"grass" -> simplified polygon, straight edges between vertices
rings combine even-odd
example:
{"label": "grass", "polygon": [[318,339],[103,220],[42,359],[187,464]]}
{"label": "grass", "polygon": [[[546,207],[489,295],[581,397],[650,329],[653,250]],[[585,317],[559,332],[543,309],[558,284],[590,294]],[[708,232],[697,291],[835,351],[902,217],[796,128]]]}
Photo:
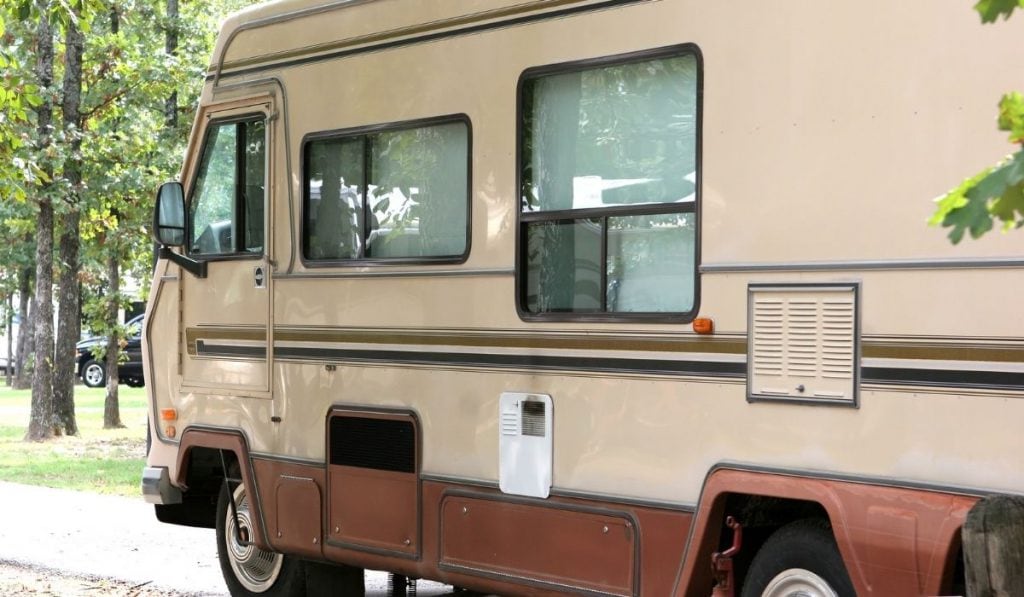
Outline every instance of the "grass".
{"label": "grass", "polygon": [[102,429],[105,389],[75,386],[76,417],[79,428],[79,435],[58,437],[46,442],[23,442],[29,418],[30,406],[30,391],[0,387],[0,481],[5,481],[51,487],[130,496],[140,496],[139,479],[145,456],[146,409],[145,388],[119,388],[120,416],[125,429]]}

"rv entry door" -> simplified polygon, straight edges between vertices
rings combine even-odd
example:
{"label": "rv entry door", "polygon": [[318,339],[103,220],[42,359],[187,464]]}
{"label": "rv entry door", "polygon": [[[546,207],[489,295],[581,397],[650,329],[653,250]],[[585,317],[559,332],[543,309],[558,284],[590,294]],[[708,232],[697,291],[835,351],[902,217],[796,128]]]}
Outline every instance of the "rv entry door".
{"label": "rv entry door", "polygon": [[207,264],[205,277],[182,275],[180,316],[184,339],[181,357],[182,391],[189,392],[271,398],[269,374],[272,357],[272,330],[271,309],[272,285],[270,245],[273,178],[268,159],[272,154],[272,100],[262,97],[258,103],[242,102],[210,107],[201,117],[201,143],[193,150],[188,177],[186,254]]}

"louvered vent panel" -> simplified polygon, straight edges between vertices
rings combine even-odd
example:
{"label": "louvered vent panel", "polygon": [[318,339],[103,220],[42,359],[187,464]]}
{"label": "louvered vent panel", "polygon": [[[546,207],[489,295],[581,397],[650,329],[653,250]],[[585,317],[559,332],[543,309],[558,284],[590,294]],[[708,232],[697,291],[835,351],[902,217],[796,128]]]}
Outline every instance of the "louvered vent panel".
{"label": "louvered vent panel", "polygon": [[858,351],[856,287],[849,285],[829,286],[750,286],[750,319],[748,396],[752,398],[784,398],[847,402],[855,402]]}
{"label": "louvered vent panel", "polygon": [[546,410],[544,402],[526,400],[521,403],[522,409],[522,434],[527,436],[544,437],[546,433],[545,412]]}
{"label": "louvered vent panel", "polygon": [[415,428],[411,421],[351,416],[335,416],[330,419],[329,436],[330,452],[330,464],[350,466],[385,471],[412,473],[416,472],[416,445]]}
{"label": "louvered vent panel", "polygon": [[501,414],[501,434],[505,436],[515,436],[519,435],[519,415],[515,412],[506,412]]}

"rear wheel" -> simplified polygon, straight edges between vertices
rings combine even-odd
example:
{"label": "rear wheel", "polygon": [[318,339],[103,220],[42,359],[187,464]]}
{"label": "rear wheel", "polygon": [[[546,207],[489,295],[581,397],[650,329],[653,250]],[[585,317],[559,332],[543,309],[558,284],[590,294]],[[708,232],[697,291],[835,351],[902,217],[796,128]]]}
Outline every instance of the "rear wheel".
{"label": "rear wheel", "polygon": [[106,374],[105,367],[100,363],[94,360],[88,360],[82,367],[82,378],[85,385],[93,388],[105,386],[106,381]]}
{"label": "rear wheel", "polygon": [[227,487],[222,487],[218,501],[216,524],[218,554],[223,575],[231,595],[235,597],[251,597],[256,595],[280,597],[302,596],[306,594],[305,579],[302,562],[295,558],[257,547],[246,542],[253,540],[257,513],[252,510],[243,485],[239,485],[233,492],[236,513],[231,510]]}
{"label": "rear wheel", "polygon": [[743,583],[741,597],[855,597],[855,592],[827,520],[807,519],[788,524],[771,535],[754,557]]}

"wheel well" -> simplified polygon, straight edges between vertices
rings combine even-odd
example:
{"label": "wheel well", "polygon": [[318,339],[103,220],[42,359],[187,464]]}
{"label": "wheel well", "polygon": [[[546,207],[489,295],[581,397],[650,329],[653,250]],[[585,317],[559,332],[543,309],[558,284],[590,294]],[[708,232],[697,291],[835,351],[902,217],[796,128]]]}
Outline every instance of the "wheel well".
{"label": "wheel well", "polygon": [[[182,492],[182,502],[178,504],[156,506],[157,517],[161,522],[204,528],[215,528],[217,500],[225,475],[221,459],[221,450],[199,447],[192,447],[185,456],[184,463],[186,470],[186,490]],[[238,466],[238,459],[234,452],[224,450],[224,461],[229,468]]]}
{"label": "wheel well", "polygon": [[[724,495],[724,512],[739,521],[743,526],[743,542],[741,550],[734,559],[734,572],[737,586],[742,587],[747,571],[754,556],[768,538],[778,529],[797,520],[810,519],[830,520],[824,507],[817,502],[793,499],[733,493]],[[719,550],[727,549],[732,543],[734,533],[723,524],[719,544]]]}
{"label": "wheel well", "polygon": [[956,595],[967,595],[965,564],[960,532],[956,532],[954,539],[955,544],[950,547],[943,577],[943,594]]}

